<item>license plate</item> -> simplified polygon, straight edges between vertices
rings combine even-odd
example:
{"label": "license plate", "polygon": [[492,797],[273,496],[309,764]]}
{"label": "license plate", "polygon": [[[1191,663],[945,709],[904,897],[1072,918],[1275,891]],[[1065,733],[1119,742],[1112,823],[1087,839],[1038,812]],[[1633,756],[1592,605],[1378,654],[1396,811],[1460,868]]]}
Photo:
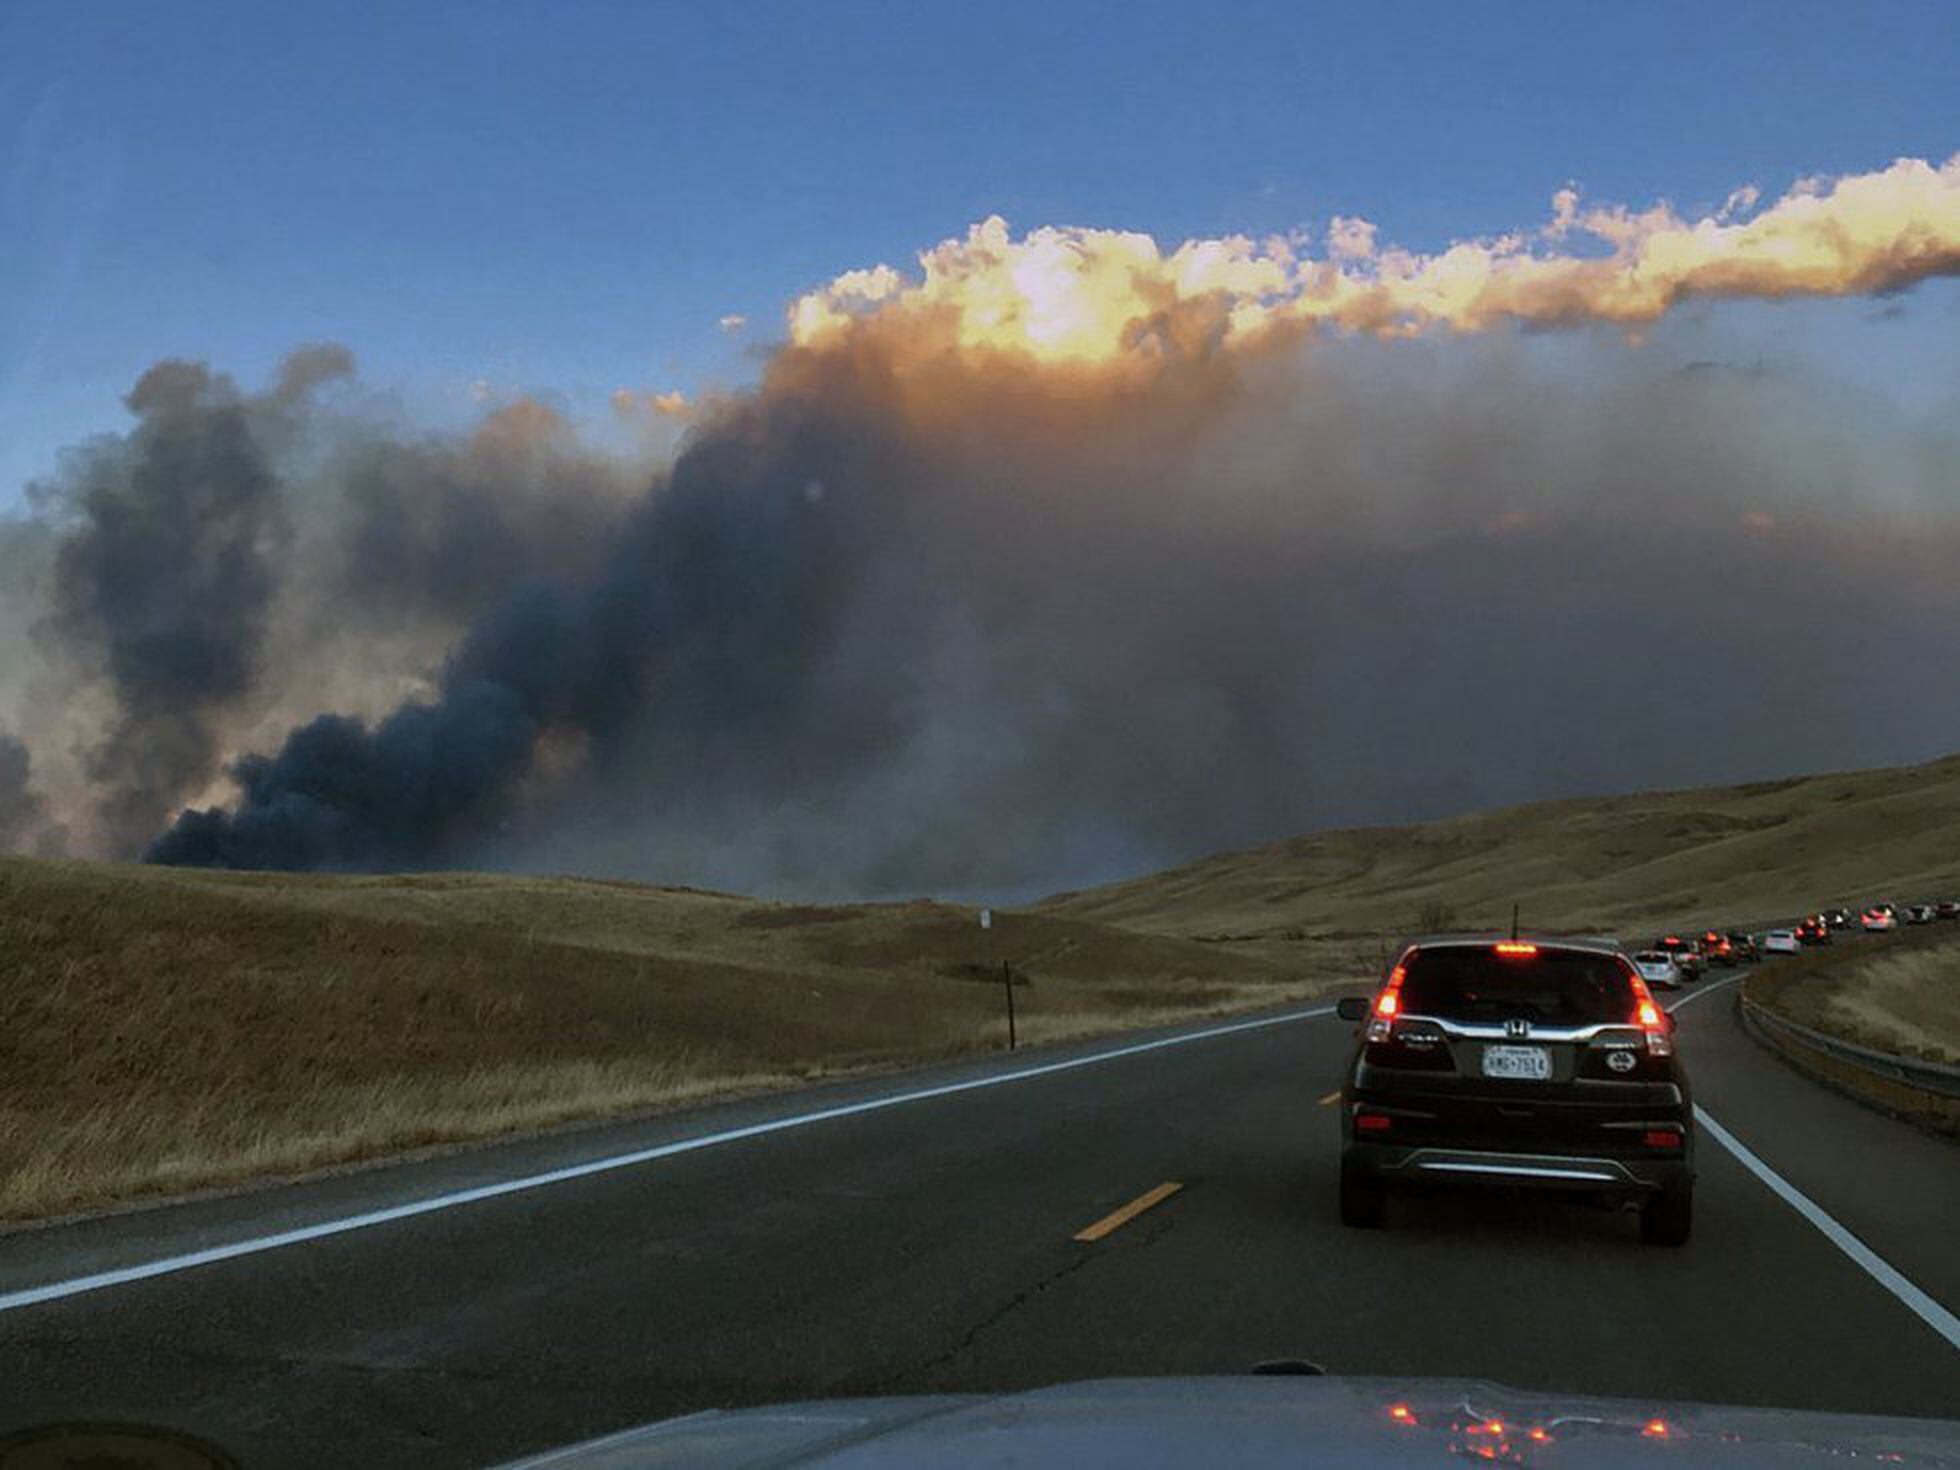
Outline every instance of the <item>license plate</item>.
{"label": "license plate", "polygon": [[1482,1060],[1482,1074],[1488,1077],[1530,1080],[1549,1080],[1552,1074],[1551,1057],[1548,1049],[1542,1047],[1495,1045],[1484,1048]]}

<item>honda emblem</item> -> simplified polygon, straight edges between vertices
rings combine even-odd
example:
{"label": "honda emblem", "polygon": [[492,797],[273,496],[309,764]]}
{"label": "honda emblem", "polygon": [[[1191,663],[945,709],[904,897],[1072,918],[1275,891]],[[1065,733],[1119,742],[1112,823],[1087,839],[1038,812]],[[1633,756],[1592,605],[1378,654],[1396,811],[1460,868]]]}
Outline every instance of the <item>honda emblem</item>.
{"label": "honda emblem", "polygon": [[1515,1039],[1527,1038],[1530,1034],[1530,1026],[1528,1020],[1521,1018],[1511,1018],[1506,1021],[1505,1030],[1507,1037]]}

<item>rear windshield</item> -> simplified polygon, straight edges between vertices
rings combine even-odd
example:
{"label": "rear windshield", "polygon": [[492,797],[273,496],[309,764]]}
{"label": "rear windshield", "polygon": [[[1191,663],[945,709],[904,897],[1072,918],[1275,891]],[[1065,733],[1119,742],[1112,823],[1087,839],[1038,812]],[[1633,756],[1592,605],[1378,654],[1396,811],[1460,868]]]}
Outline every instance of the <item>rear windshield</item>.
{"label": "rear windshield", "polygon": [[1671,963],[1671,956],[1664,952],[1656,951],[1640,952],[1634,956],[1636,963],[1651,965],[1662,965]]}
{"label": "rear windshield", "polygon": [[1545,949],[1529,957],[1501,956],[1485,945],[1421,949],[1408,961],[1401,991],[1401,1012],[1462,1021],[1484,1021],[1522,1018],[1549,1024],[1578,1025],[1630,1019],[1636,1004],[1626,967],[1614,955]]}

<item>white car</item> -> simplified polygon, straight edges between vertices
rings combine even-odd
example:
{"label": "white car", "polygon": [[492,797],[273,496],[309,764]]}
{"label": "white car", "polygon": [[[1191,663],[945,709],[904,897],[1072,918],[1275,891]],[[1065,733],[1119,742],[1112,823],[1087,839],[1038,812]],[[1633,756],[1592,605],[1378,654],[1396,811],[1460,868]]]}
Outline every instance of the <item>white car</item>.
{"label": "white car", "polygon": [[1760,947],[1765,954],[1795,954],[1800,952],[1801,945],[1794,931],[1787,929],[1777,929],[1766,932],[1763,936]]}
{"label": "white car", "polygon": [[1680,989],[1684,979],[1681,969],[1669,953],[1659,950],[1649,950],[1634,954],[1631,958],[1638,973],[1649,986],[1670,989]]}
{"label": "white car", "polygon": [[1861,925],[1864,932],[1885,932],[1898,928],[1898,920],[1890,905],[1882,905],[1867,909],[1861,914]]}
{"label": "white car", "polygon": [[1932,923],[1936,917],[1934,908],[1927,904],[1908,905],[1904,913],[1907,924],[1923,924]]}

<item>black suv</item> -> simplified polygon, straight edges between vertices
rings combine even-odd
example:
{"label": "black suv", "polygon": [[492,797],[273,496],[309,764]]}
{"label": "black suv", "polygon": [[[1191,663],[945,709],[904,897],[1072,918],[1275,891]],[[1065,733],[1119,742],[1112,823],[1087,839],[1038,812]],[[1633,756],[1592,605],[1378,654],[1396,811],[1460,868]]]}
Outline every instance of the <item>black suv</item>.
{"label": "black suv", "polygon": [[1404,948],[1375,998],[1343,998],[1336,1009],[1342,1018],[1360,1022],[1341,1096],[1340,1216],[1348,1226],[1382,1225],[1389,1186],[1478,1183],[1579,1190],[1637,1203],[1645,1241],[1679,1246],[1691,1232],[1694,1128],[1688,1080],[1672,1041],[1672,1019],[1657,1006],[1629,960],[1610,943],[1566,939],[1465,936],[1421,940]]}

